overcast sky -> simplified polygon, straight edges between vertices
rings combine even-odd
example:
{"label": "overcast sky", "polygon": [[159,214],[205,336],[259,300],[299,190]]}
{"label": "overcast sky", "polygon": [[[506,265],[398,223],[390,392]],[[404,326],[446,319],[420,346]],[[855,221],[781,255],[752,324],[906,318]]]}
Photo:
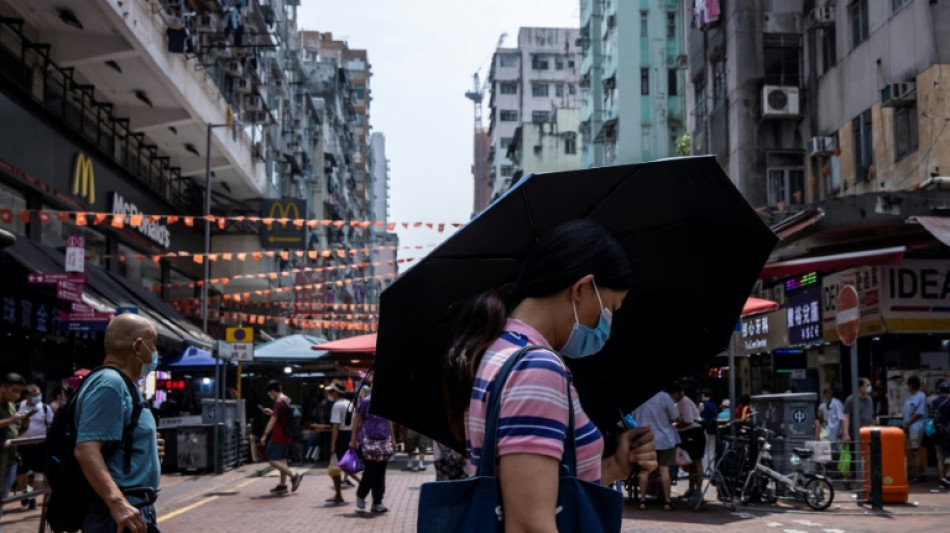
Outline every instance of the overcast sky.
{"label": "overcast sky", "polygon": [[[502,32],[507,32],[506,46],[514,46],[520,26],[578,27],[579,21],[579,0],[302,0],[298,13],[298,26],[303,29],[332,32],[335,39],[346,40],[351,48],[366,49],[372,66],[370,122],[373,130],[385,134],[391,173],[390,221],[464,222],[469,219],[473,205],[472,158],[473,107],[463,94],[472,87],[472,74],[481,66],[483,79],[487,75],[493,50]],[[401,245],[422,245],[438,243],[445,235],[424,228],[399,231]],[[416,253],[400,251],[400,257],[413,257]]]}

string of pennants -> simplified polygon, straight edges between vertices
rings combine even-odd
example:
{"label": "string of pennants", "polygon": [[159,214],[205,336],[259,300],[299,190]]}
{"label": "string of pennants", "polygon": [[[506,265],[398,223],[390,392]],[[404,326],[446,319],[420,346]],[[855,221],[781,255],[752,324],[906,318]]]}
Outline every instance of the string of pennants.
{"label": "string of pennants", "polygon": [[[212,278],[208,280],[211,285],[219,284],[225,285],[235,280],[246,279],[261,279],[276,280],[280,277],[287,277],[300,273],[318,273],[352,269],[359,270],[373,266],[387,265],[393,268],[396,264],[414,261],[417,258],[404,258],[405,259],[369,262],[354,264],[334,265],[322,267],[304,267],[287,270],[280,272],[241,274],[228,277]],[[190,282],[169,282],[164,285],[172,289],[183,288],[194,288],[203,286],[203,279]]]}
{"label": "string of pennants", "polygon": [[[310,260],[354,257],[360,254],[366,255],[373,251],[422,250],[437,247],[436,243],[427,245],[407,246],[400,247],[392,246],[382,246],[358,248],[345,248],[329,250],[307,250],[281,251],[267,250],[248,252],[222,252],[205,254],[182,251],[167,252],[162,254],[118,254],[118,261],[125,262],[130,258],[140,261],[150,260],[157,264],[164,258],[191,258],[195,263],[202,264],[206,258],[210,262],[223,261],[239,261],[244,262],[249,260],[258,261],[267,258],[278,258],[287,262],[293,257]],[[391,262],[403,263],[411,259],[399,259]],[[110,254],[104,254],[102,258],[112,258]]]}
{"label": "string of pennants", "polygon": [[252,295],[261,296],[268,296],[274,294],[288,294],[292,292],[301,292],[307,290],[317,290],[327,287],[343,287],[348,285],[352,285],[354,281],[361,281],[395,279],[398,276],[394,273],[389,273],[384,275],[370,276],[334,281],[321,282],[295,285],[291,286],[247,291],[231,293],[223,295],[226,300],[230,299],[235,302],[239,302],[250,299]]}
{"label": "string of pennants", "polygon": [[[276,301],[274,302],[248,302],[241,304],[247,307],[256,307],[264,309],[292,310],[298,312],[308,311],[312,313],[316,312],[330,314],[360,314],[376,316],[380,305],[367,303],[355,304],[313,302],[298,302]],[[200,298],[183,298],[168,300],[176,309],[185,310],[200,310]],[[221,303],[221,297],[209,297],[209,307],[215,303]]]}
{"label": "string of pennants", "polygon": [[[345,315],[340,317],[348,320],[330,320],[310,318],[297,318],[239,312],[208,311],[209,320],[247,325],[264,325],[268,323],[276,324],[283,322],[288,325],[292,325],[299,329],[336,329],[341,330],[371,332],[376,331],[377,323],[375,315],[368,321],[360,321],[356,317],[360,315]],[[187,313],[191,316],[198,317],[193,313]],[[371,317],[367,316],[367,320]]]}
{"label": "string of pennants", "polygon": [[0,212],[0,222],[7,224],[13,223],[14,215],[23,223],[29,223],[34,212],[38,213],[38,217],[43,224],[48,224],[54,219],[61,221],[72,220],[79,226],[108,224],[117,229],[124,228],[126,224],[133,226],[142,226],[145,222],[152,223],[164,222],[167,226],[180,222],[187,227],[193,227],[197,221],[204,221],[218,225],[220,229],[224,229],[228,222],[241,222],[271,224],[278,223],[284,226],[290,224],[298,228],[306,226],[312,229],[318,226],[333,226],[337,228],[348,226],[356,228],[385,227],[387,231],[393,231],[400,226],[405,229],[426,227],[443,233],[448,227],[456,229],[465,224],[456,222],[393,222],[362,220],[350,220],[282,218],[237,215],[233,216],[208,215],[194,216],[155,214],[121,214],[105,212],[89,212],[34,209],[18,209],[2,208]]}

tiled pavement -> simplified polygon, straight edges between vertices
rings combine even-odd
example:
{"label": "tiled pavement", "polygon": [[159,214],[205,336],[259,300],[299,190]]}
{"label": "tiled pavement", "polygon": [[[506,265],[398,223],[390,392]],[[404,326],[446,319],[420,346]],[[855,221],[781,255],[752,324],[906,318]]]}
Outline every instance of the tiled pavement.
{"label": "tiled pavement", "polygon": [[[344,490],[347,505],[331,506],[323,501],[333,494],[325,466],[302,469],[306,474],[299,492],[282,496],[273,496],[268,492],[276,483],[276,474],[271,471],[262,476],[262,465],[250,465],[219,476],[163,476],[163,489],[158,508],[162,533],[223,532],[252,532],[285,533],[311,531],[332,531],[349,533],[410,532],[415,530],[419,486],[435,477],[431,465],[425,472],[407,472],[400,470],[405,463],[401,458],[391,463],[387,478],[387,493],[385,501],[391,512],[382,514],[356,513],[354,507],[355,489]],[[624,531],[737,533],[771,531],[781,533],[922,532],[933,533],[947,530],[950,519],[950,493],[929,493],[929,487],[916,487],[910,500],[918,505],[888,506],[886,515],[878,516],[865,512],[844,493],[829,512],[812,513],[798,505],[741,507],[733,514],[717,502],[710,502],[700,513],[681,508],[666,512],[654,507],[642,512],[631,505],[625,506]],[[32,533],[37,531],[37,513],[11,508],[4,515],[0,525],[2,533]]]}

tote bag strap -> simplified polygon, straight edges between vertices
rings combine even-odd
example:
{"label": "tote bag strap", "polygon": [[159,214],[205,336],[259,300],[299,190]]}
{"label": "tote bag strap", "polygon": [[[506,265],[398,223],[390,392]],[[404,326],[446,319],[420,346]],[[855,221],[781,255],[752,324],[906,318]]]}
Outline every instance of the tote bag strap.
{"label": "tote bag strap", "polygon": [[[496,458],[497,437],[501,405],[501,394],[508,379],[514,368],[527,352],[534,350],[545,350],[554,353],[551,349],[543,346],[529,345],[519,350],[508,358],[488,388],[489,402],[486,417],[486,425],[484,441],[476,474],[480,477],[493,477]],[[576,472],[576,446],[574,438],[574,414],[573,403],[570,391],[570,378],[567,377],[567,398],[569,409],[569,424],[563,459],[563,467],[568,469],[570,476]]]}

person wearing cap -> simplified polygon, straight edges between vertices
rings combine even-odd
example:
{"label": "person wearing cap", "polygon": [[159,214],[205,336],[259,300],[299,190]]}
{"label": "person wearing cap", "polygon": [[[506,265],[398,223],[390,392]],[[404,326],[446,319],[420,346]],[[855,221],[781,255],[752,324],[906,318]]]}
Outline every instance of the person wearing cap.
{"label": "person wearing cap", "polygon": [[720,405],[720,411],[718,415],[717,414],[717,419],[721,421],[726,421],[730,420],[731,410],[730,411],[731,404],[730,400],[728,399],[723,399]]}
{"label": "person wearing cap", "polygon": [[937,384],[937,395],[931,400],[930,411],[936,431],[934,439],[937,461],[937,473],[940,486],[944,488],[950,488],[950,478],[946,470],[945,462],[950,456],[950,382],[943,380]]}
{"label": "person wearing cap", "polygon": [[348,413],[351,403],[343,397],[344,391],[342,383],[337,379],[324,389],[328,397],[333,403],[330,421],[331,425],[331,435],[330,446],[331,464],[328,470],[334,486],[334,496],[325,502],[335,505],[345,504],[342,494],[343,482],[343,474],[339,467],[336,463],[340,460],[348,449],[351,438],[352,413]]}

